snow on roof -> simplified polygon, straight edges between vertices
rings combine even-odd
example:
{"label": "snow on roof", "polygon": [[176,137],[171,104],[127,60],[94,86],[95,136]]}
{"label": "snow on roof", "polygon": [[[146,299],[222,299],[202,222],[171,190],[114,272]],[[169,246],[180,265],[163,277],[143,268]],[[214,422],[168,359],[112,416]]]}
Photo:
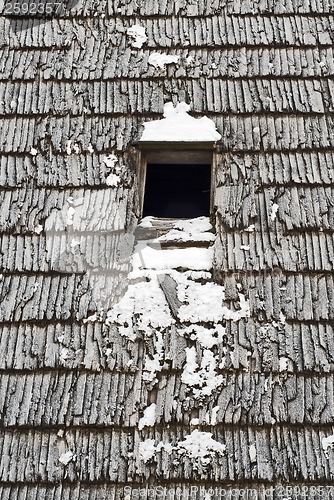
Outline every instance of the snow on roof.
{"label": "snow on roof", "polygon": [[169,102],[164,105],[163,119],[143,123],[145,129],[140,140],[142,142],[153,142],[157,141],[162,142],[214,142],[220,140],[221,136],[217,131],[214,122],[207,117],[195,118],[189,115],[190,106],[184,102],[179,103],[174,107],[172,102]]}

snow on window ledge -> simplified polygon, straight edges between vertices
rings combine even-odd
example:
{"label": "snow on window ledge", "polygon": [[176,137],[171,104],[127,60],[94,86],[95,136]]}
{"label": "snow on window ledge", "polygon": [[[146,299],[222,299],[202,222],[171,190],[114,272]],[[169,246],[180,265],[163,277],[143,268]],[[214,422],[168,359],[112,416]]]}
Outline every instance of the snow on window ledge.
{"label": "snow on window ledge", "polygon": [[175,108],[171,101],[164,105],[163,119],[148,122],[144,122],[144,131],[139,142],[215,142],[221,139],[221,135],[219,134],[213,121],[207,117],[195,118],[189,115],[190,106],[184,102],[178,103]]}

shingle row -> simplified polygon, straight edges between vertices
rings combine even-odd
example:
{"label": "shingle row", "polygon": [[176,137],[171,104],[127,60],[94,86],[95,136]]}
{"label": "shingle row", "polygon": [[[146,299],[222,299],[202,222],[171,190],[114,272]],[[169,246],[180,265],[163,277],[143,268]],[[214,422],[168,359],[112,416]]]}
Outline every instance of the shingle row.
{"label": "shingle row", "polygon": [[[94,47],[99,57],[81,47],[75,41],[65,50],[56,48],[52,52],[39,49],[33,50],[16,50],[5,48],[1,48],[0,79],[25,80],[33,80],[39,72],[45,80],[53,79],[80,80],[107,80],[113,78],[126,78],[151,79],[167,74],[168,78],[173,78],[177,73],[192,78],[199,78],[202,74],[208,78],[215,77],[232,78],[277,77],[281,78],[285,76],[298,77],[330,76],[334,74],[333,47],[316,47],[304,48],[282,47],[262,48],[258,49],[250,47],[239,48],[223,47],[217,50],[213,48],[201,48],[195,49],[184,47],[178,50],[172,49],[166,53],[180,56],[179,62],[175,65],[168,65],[166,70],[157,72],[152,65],[148,65],[148,57],[153,51],[146,50],[144,45],[143,50],[135,51],[128,47],[114,47],[102,46]],[[94,61],[93,67],[91,63],[92,57]]]}
{"label": "shingle row", "polygon": [[[140,138],[142,131],[142,124],[151,117],[143,115],[127,117],[123,116],[102,116],[91,117],[79,116],[72,120],[68,116],[63,118],[53,117],[41,118],[38,122],[30,118],[14,118],[3,121],[3,132],[1,144],[3,152],[30,152],[32,147],[46,155],[52,149],[53,153],[66,153],[69,140],[76,145],[78,152],[88,152],[91,144],[97,153],[105,152],[107,154],[114,149],[122,150]],[[334,145],[333,133],[334,127],[334,120],[332,115],[299,115],[279,116],[271,114],[261,116],[215,115],[210,116],[216,123],[218,131],[223,135],[221,141],[224,149],[235,152],[240,151],[271,151],[329,149]],[[194,95],[193,105],[196,110],[202,109],[202,100]],[[162,111],[154,119],[162,119]]]}
{"label": "shingle row", "polygon": [[[274,426],[260,429],[244,428],[211,428],[213,439],[218,443],[227,445],[225,454],[213,450],[206,461],[191,456],[182,445],[191,432],[189,428],[175,428],[162,431],[154,430],[146,433],[146,439],[152,439],[151,445],[162,443],[146,465],[138,453],[138,448],[145,439],[136,432],[121,432],[117,430],[73,430],[58,434],[51,431],[5,432],[0,436],[3,460],[0,475],[3,482],[18,483],[25,481],[56,483],[66,478],[68,482],[87,481],[123,483],[127,481],[142,481],[150,475],[159,480],[182,480],[219,482],[264,481],[286,481],[292,476],[302,481],[332,480],[334,461],[333,451],[329,448],[327,458],[322,448],[322,439],[334,433],[332,427],[309,427],[301,428]],[[58,460],[62,455],[69,452],[73,453],[73,459],[65,466]],[[256,460],[251,461],[249,450],[252,445],[256,449]]]}
{"label": "shingle row", "polygon": [[[268,46],[276,44],[286,46],[305,46],[332,45],[333,37],[331,30],[331,17],[323,15],[312,16],[294,15],[280,16],[274,15],[266,16],[253,14],[244,16],[230,14],[195,18],[186,16],[151,18],[143,17],[140,21],[145,28],[148,36],[147,46],[156,48],[179,46],[183,47],[192,46],[218,46],[231,45]],[[2,17],[0,23],[1,33],[0,46],[8,46],[16,48],[23,46],[36,48],[47,47],[68,47],[75,38],[81,46],[89,46],[90,41],[94,45],[106,44],[118,46],[124,44],[124,33],[128,27],[139,21],[136,17],[125,21],[124,18],[94,16],[82,20],[77,24],[76,19],[54,18],[42,23],[37,17],[23,18],[11,18]],[[94,51],[94,47],[87,49]]]}
{"label": "shingle row", "polygon": [[[332,321],[334,312],[333,305],[333,277],[331,273],[312,273],[307,274],[297,273],[285,273],[278,269],[276,270],[265,270],[257,272],[234,272],[233,279],[240,283],[249,301],[251,317],[265,323],[275,321],[281,321],[282,315],[289,321]],[[223,283],[227,279],[229,274],[219,262],[219,253],[215,268],[216,279]]]}
{"label": "shingle row", "polygon": [[168,500],[172,497],[180,496],[192,500],[201,500],[204,495],[216,495],[227,500],[243,500],[246,495],[257,500],[279,500],[282,495],[288,495],[295,500],[302,500],[305,495],[326,497],[332,500],[334,493],[334,486],[331,480],[323,484],[299,480],[292,483],[283,483],[279,480],[275,483],[268,484],[256,482],[243,482],[241,486],[237,484],[214,483],[210,481],[201,483],[197,485],[168,480],[168,484],[159,481],[153,485],[148,481],[140,484],[116,485],[108,483],[102,484],[85,484],[69,485],[65,483],[60,485],[44,485],[40,484],[26,485],[10,485],[0,486],[0,494],[4,500],[21,500],[22,496],[26,500],[34,500],[38,498],[46,498],[50,500],[88,500],[123,500],[128,495],[139,497],[143,500]]}
{"label": "shingle row", "polygon": [[48,273],[56,272],[65,274],[91,272],[116,272],[118,268],[126,270],[128,260],[132,252],[134,237],[120,231],[87,233],[83,231],[55,232],[50,231],[43,235],[10,236],[6,235],[0,235],[0,273],[19,273],[23,272]]}
{"label": "shingle row", "polygon": [[[282,323],[282,316],[279,322],[267,322],[251,318],[248,322],[227,323],[226,328],[228,345],[233,347],[233,357],[230,365],[235,369],[252,369],[259,373],[263,373],[270,377],[273,371],[277,371],[280,358],[286,358],[288,363],[288,370],[301,373],[307,373],[330,372],[334,366],[334,346],[333,342],[334,334],[333,327],[329,322],[321,323],[317,321],[305,322],[298,320]],[[235,278],[231,280],[235,282]]]}
{"label": "shingle row", "polygon": [[[126,285],[126,272],[122,269],[113,272],[98,274],[89,271],[84,275],[14,275],[4,275],[0,282],[0,322],[19,321],[85,319],[92,311],[107,310],[114,304],[115,298]],[[278,273],[264,271],[260,274],[246,273],[240,273],[240,280],[249,299],[251,315],[262,321],[279,321],[283,312],[288,320],[298,320],[303,321],[314,320],[322,321],[334,319],[334,306],[333,296],[334,284],[332,275],[319,273],[310,275]],[[218,263],[215,270],[218,279],[223,280],[226,272]],[[240,305],[236,299],[235,305]]]}
{"label": "shingle row", "polygon": [[[133,236],[121,231],[113,233],[96,232],[92,233],[78,230],[69,232],[63,231],[56,232],[50,231],[42,235],[30,235],[20,236],[3,234],[0,238],[0,272],[5,273],[25,272],[48,273],[52,272],[69,273],[79,273],[95,270],[110,272],[125,264],[132,251]],[[279,229],[266,232],[256,223],[252,232],[246,231],[224,232],[215,246],[216,256],[225,272],[238,271],[248,272],[274,269],[278,267],[285,271],[317,271],[332,272],[334,268],[334,232],[298,232],[281,235]]]}
{"label": "shingle row", "polygon": [[35,190],[31,184],[31,187],[0,191],[0,203],[2,208],[0,216],[0,229],[4,232],[14,232],[20,234],[45,232],[48,238],[53,238],[54,233],[66,231],[70,240],[71,234],[79,235],[86,232],[124,231],[127,209],[127,203],[122,186],[115,188],[109,187],[98,189],[49,189],[43,188]]}
{"label": "shingle row", "polygon": [[[172,374],[164,372],[160,375],[155,410],[155,428],[162,428],[176,422],[180,425],[188,426],[196,412],[199,425],[206,426],[212,422],[217,426],[231,424],[257,426],[270,426],[274,423],[280,424],[321,425],[334,423],[333,404],[334,378],[333,373],[325,375],[297,376],[293,373],[250,374],[241,372],[237,375],[229,373],[224,376],[224,383],[219,389],[219,393],[207,398],[207,404],[200,404],[189,397],[189,392],[181,381],[182,372]],[[0,408],[2,416],[2,424],[4,428],[41,427],[131,427],[137,428],[146,408],[150,405],[150,394],[148,386],[142,379],[142,365],[133,373],[124,373],[104,371],[99,373],[71,371],[45,372],[26,374],[0,374]],[[279,366],[279,357],[275,363]]]}
{"label": "shingle row", "polygon": [[243,288],[249,298],[251,313],[253,317],[265,322],[274,320],[279,321],[283,315],[289,320],[310,321],[331,321],[334,317],[334,284],[332,275],[316,274],[284,274],[278,271],[277,273],[260,273],[259,275],[247,274],[241,275],[240,278]]}
{"label": "shingle row", "polygon": [[228,185],[235,184],[235,185],[247,182],[254,182],[258,185],[323,185],[332,185],[334,181],[334,156],[332,151],[326,152],[299,152],[247,154],[238,154],[224,153],[219,160],[220,167],[217,176],[217,184]]}
{"label": "shingle row", "polygon": [[319,271],[334,272],[334,233],[314,232],[306,232],[290,233],[278,236],[275,231],[263,233],[256,228],[254,232],[244,232],[223,233],[220,237],[220,243],[216,245],[217,252],[222,256],[221,266],[226,272],[237,271],[251,272],[279,268],[285,271],[300,272],[309,272]]}
{"label": "shingle row", "polygon": [[195,80],[144,80],[85,83],[79,84],[58,82],[14,83],[3,85],[0,92],[0,115],[41,115],[50,114],[62,116],[69,111],[73,117],[85,112],[87,117],[92,114],[130,113],[134,114],[161,113],[164,103],[168,101],[172,93],[185,94],[191,106],[193,99],[196,103],[192,111],[201,112],[205,109],[209,112],[225,114],[229,113],[241,115],[245,113],[321,113],[334,110],[334,84],[325,80],[249,80],[229,80],[200,78]]}
{"label": "shingle row", "polygon": [[[39,370],[43,373],[48,370],[62,370],[83,369],[91,372],[99,372],[103,370],[130,373],[142,366],[143,361],[154,349],[154,339],[142,341],[140,334],[135,342],[120,335],[118,328],[111,328],[104,323],[95,321],[86,323],[68,322],[49,323],[43,327],[39,322],[1,325],[0,345],[2,354],[0,368],[4,373],[23,370],[27,373]],[[313,322],[291,321],[284,323],[259,321],[248,318],[248,321],[226,322],[227,352],[221,345],[217,352],[220,364],[224,361],[224,366],[229,372],[251,369],[258,374],[263,373],[268,377],[280,372],[280,358],[288,358],[289,373],[295,373],[299,375],[303,373],[332,373],[334,369],[334,337],[333,326],[328,323]],[[185,363],[185,347],[194,345],[171,329],[164,337],[164,356],[167,363],[174,370],[180,371]],[[229,278],[225,278],[226,294],[230,293]],[[168,375],[175,380],[175,375],[169,371]],[[201,348],[197,343],[198,352],[201,356]],[[166,392],[162,386],[162,398]],[[287,372],[283,372],[283,379]]]}
{"label": "shingle row", "polygon": [[0,283],[0,322],[47,320],[81,320],[102,309],[107,310],[111,308],[114,303],[124,291],[127,284],[126,280],[127,270],[122,269],[98,274],[89,271],[85,274],[61,274],[45,276],[41,275],[20,275],[2,276]]}
{"label": "shingle row", "polygon": [[323,12],[333,13],[334,6],[330,0],[303,0],[299,1],[291,0],[284,0],[278,3],[274,0],[256,0],[248,1],[238,0],[233,2],[228,2],[227,11],[230,13],[251,14],[258,13],[269,13],[284,14],[296,12],[297,13],[313,13],[317,14]]}
{"label": "shingle row", "polygon": [[[316,151],[269,153],[229,153],[225,152],[218,156],[219,170],[217,174],[217,184],[228,185],[254,181],[258,185],[273,185],[302,184],[329,185],[334,184],[334,153],[329,149],[327,152]],[[0,184],[2,188],[10,188],[21,187],[30,179],[34,179],[35,186],[40,187],[94,187],[107,185],[107,176],[113,171],[106,163],[108,154],[77,153],[73,152],[69,155],[65,153],[51,156],[47,158],[38,153],[35,157],[30,154],[23,155],[8,154],[0,156]],[[131,169],[134,171],[139,162],[138,153],[133,150],[126,155],[117,152],[118,161],[117,166],[122,166],[122,178],[125,185],[132,185]]]}
{"label": "shingle row", "polygon": [[[255,185],[247,185],[222,186],[217,189],[216,202],[219,214],[219,220],[231,230],[246,229],[252,224],[257,223],[261,226],[262,234],[270,238],[270,233],[275,227],[278,222],[283,230],[327,230],[332,231],[334,222],[333,199],[333,188],[329,186],[302,186],[270,187],[256,191]],[[281,237],[278,230],[273,233],[277,240],[275,246],[280,244]]]}
{"label": "shingle row", "polygon": [[[143,46],[143,50],[135,51],[128,46],[116,47],[105,45],[100,40],[87,47],[81,47],[75,40],[65,49],[41,50],[40,46],[34,50],[9,49],[5,47],[1,48],[0,79],[32,80],[40,73],[45,80],[62,79],[77,81],[107,80],[114,78],[139,78],[144,80],[166,76],[172,78],[178,75],[196,79],[203,75],[207,77],[249,78],[262,77],[302,77],[331,76],[334,72],[333,47],[313,47],[307,48],[285,47],[242,47],[200,48],[185,47],[169,50],[165,53],[180,56],[178,63],[167,66],[166,70],[157,71],[148,62],[149,55],[154,53],[153,48],[149,51]],[[93,58],[94,64],[90,65]]]}
{"label": "shingle row", "polygon": [[[0,186],[7,189],[17,187],[22,187],[29,184],[32,179],[36,187],[81,187],[85,186],[96,187],[106,187],[108,184],[108,176],[116,171],[112,168],[112,162],[108,151],[104,155],[96,154],[92,145],[88,144],[89,150],[82,153],[75,153],[73,147],[77,147],[76,143],[70,144],[71,154],[66,153],[54,155],[52,154],[46,157],[36,149],[36,157],[30,153],[19,155],[12,154],[0,156]],[[117,157],[116,168],[120,168],[118,173],[124,187],[130,187],[133,182],[133,173],[138,163],[138,157],[136,152],[130,149],[130,154],[122,154],[117,151]]]}
{"label": "shingle row", "polygon": [[135,2],[128,0],[116,0],[110,3],[103,0],[97,4],[92,0],[77,0],[69,3],[69,9],[61,9],[62,16],[75,17],[82,16],[121,15],[124,17],[137,15],[140,16],[168,16],[172,15],[187,16],[211,16],[219,13],[236,14],[252,14],[265,13],[286,15],[292,13],[310,14],[329,13],[333,13],[333,6],[330,0],[305,0],[297,2],[290,0],[284,0],[278,4],[272,0],[239,1],[232,2],[217,0],[211,0],[209,3],[204,0],[193,1],[181,0],[162,0],[158,3],[153,0],[147,0],[144,2]]}
{"label": "shingle row", "polygon": [[95,322],[78,323],[74,321],[70,323],[61,322],[44,324],[28,323],[2,325],[0,340],[3,353],[0,369],[6,371],[18,370],[33,371],[44,369],[66,370],[79,368],[95,372],[104,369],[112,369],[129,372],[131,363],[135,367],[143,357],[143,345],[132,342],[116,333],[111,334],[105,323]]}

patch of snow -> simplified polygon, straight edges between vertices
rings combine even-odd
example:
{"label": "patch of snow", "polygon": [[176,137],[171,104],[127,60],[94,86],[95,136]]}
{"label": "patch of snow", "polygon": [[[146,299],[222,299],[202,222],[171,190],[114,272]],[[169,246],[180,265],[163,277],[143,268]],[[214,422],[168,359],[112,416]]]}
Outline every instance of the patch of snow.
{"label": "patch of snow", "polygon": [[162,448],[169,454],[171,454],[174,449],[174,447],[169,443],[164,443],[160,442],[158,446]]}
{"label": "patch of snow", "polygon": [[216,373],[217,363],[213,352],[207,349],[203,350],[203,354],[200,360],[200,366],[197,360],[197,353],[195,347],[185,348],[186,354],[186,362],[181,377],[181,381],[186,385],[191,388],[194,396],[197,399],[210,395],[222,384],[224,380],[223,376]]}
{"label": "patch of snow", "polygon": [[132,47],[139,48],[141,48],[143,44],[147,41],[147,35],[146,37],[145,27],[143,27],[138,24],[132,26],[127,29],[127,35],[131,37],[132,39]]}
{"label": "patch of snow", "polygon": [[246,245],[241,245],[240,248],[241,250],[248,251],[250,250],[250,246]]}
{"label": "patch of snow", "polygon": [[32,156],[36,156],[38,152],[37,149],[36,149],[32,147],[30,151],[30,153]]}
{"label": "patch of snow", "polygon": [[147,439],[144,441],[139,443],[139,459],[145,463],[154,458],[156,452],[163,450],[170,455],[175,450],[179,456],[186,455],[192,462],[193,468],[195,469],[202,465],[207,465],[218,456],[224,456],[226,448],[225,444],[218,442],[212,438],[212,433],[198,431],[200,430],[195,429],[182,441],[178,442],[176,446],[171,445],[171,443],[160,442],[156,445],[154,439]]}
{"label": "patch of snow", "polygon": [[88,149],[88,152],[92,154],[93,152],[94,154],[94,149],[91,144],[91,142],[88,146],[87,151]]}
{"label": "patch of snow", "polygon": [[160,442],[156,445],[155,446],[155,441],[152,439],[146,439],[146,440],[140,443],[139,444],[139,454],[140,460],[144,461],[145,463],[153,458],[156,452],[160,452],[163,448],[169,455],[176,448],[169,443]]}
{"label": "patch of snow", "polygon": [[214,142],[221,139],[221,135],[217,131],[214,122],[205,116],[197,119],[189,115],[190,106],[184,102],[178,103],[175,108],[172,102],[169,102],[164,105],[164,118],[160,120],[156,120],[144,123],[144,131],[140,141],[156,142],[154,141],[164,142],[168,141],[179,142],[185,141],[190,142]]}
{"label": "patch of snow", "polygon": [[174,228],[184,231],[190,234],[202,233],[212,230],[212,225],[210,222],[208,217],[203,216],[192,219],[178,221],[174,224]]}
{"label": "patch of snow", "polygon": [[209,490],[208,492],[204,492],[204,495],[203,500],[212,500],[213,497],[212,496]]}
{"label": "patch of snow", "polygon": [[139,331],[145,332],[146,335],[152,335],[156,328],[167,328],[176,322],[172,317],[163,292],[158,283],[157,278],[147,282],[141,282],[129,285],[127,291],[120,301],[110,310],[107,313],[107,324],[115,324],[124,327],[123,331],[123,335],[129,337],[132,341],[134,323]]}
{"label": "patch of snow", "polygon": [[183,273],[186,278],[187,276],[187,279],[194,280],[210,280],[212,277],[212,273],[205,271],[196,271],[188,270]]}
{"label": "patch of snow", "polygon": [[134,270],[143,268],[150,269],[161,270],[182,268],[194,270],[209,270],[212,268],[213,252],[213,248],[188,248],[160,250],[149,246],[147,241],[145,242],[141,241],[136,245],[133,258],[133,266]]}
{"label": "patch of snow", "polygon": [[71,249],[73,249],[79,246],[80,246],[80,241],[75,239],[73,239],[70,244]]}
{"label": "patch of snow", "polygon": [[222,304],[225,298],[224,288],[220,285],[211,282],[203,284],[189,281],[178,285],[178,297],[181,302],[187,302],[179,307],[178,316],[181,321],[188,321],[192,323],[197,323],[201,321],[212,321],[217,323],[223,319],[238,321],[242,318],[249,317],[250,313],[248,301],[246,301],[244,295],[239,292],[239,310],[233,311]]}
{"label": "patch of snow", "polygon": [[140,222],[137,227],[146,228],[151,228],[152,226],[152,221],[153,217],[149,216],[145,217],[140,221]]}
{"label": "patch of snow", "polygon": [[152,65],[157,69],[157,68],[164,69],[166,64],[169,64],[176,63],[180,60],[178,55],[170,55],[163,53],[156,52],[149,55],[148,63]]}
{"label": "patch of snow", "polygon": [[157,404],[153,403],[151,405],[144,410],[144,414],[142,418],[140,418],[138,425],[138,429],[141,430],[146,426],[154,426],[155,422],[156,405]]}
{"label": "patch of snow", "polygon": [[58,460],[59,460],[60,464],[61,463],[65,466],[69,464],[70,462],[75,460],[75,456],[72,451],[67,451],[69,452],[63,453],[61,454]]}
{"label": "patch of snow", "polygon": [[181,336],[185,336],[189,337],[192,341],[198,341],[202,347],[211,349],[212,347],[220,344],[223,342],[225,334],[225,327],[219,324],[214,325],[214,327],[204,326],[196,324],[188,326],[183,329],[179,329],[178,332]]}
{"label": "patch of snow", "polygon": [[279,208],[279,205],[275,203],[272,206],[270,217],[273,222],[276,218],[277,212]]}
{"label": "patch of snow", "polygon": [[257,453],[256,446],[253,444],[249,446],[249,454],[250,460],[252,463],[256,462],[257,457]]}
{"label": "patch of snow", "polygon": [[106,183],[107,185],[112,187],[116,187],[120,184],[121,180],[119,176],[116,174],[111,173],[106,179]]}
{"label": "patch of snow", "polygon": [[328,448],[333,448],[334,446],[334,435],[329,435],[331,436],[323,437],[322,440],[322,447],[324,451],[327,458],[328,458]]}
{"label": "patch of snow", "polygon": [[174,224],[173,229],[164,235],[158,238],[159,242],[172,240],[181,241],[215,241],[215,236],[212,232],[212,226],[210,222],[208,217],[200,217],[183,221],[179,221]]}
{"label": "patch of snow", "polygon": [[216,441],[212,437],[212,433],[204,432],[195,429],[190,435],[186,436],[184,441],[178,443],[178,451],[180,455],[185,454],[196,463],[204,465],[208,465],[217,455],[223,456],[226,449],[225,445]]}
{"label": "patch of snow", "polygon": [[146,463],[154,457],[156,451],[155,440],[153,439],[147,439],[144,441],[139,443],[139,455],[140,459]]}
{"label": "patch of snow", "polygon": [[194,61],[194,57],[192,56],[188,56],[186,59],[186,64],[187,66],[191,65]]}

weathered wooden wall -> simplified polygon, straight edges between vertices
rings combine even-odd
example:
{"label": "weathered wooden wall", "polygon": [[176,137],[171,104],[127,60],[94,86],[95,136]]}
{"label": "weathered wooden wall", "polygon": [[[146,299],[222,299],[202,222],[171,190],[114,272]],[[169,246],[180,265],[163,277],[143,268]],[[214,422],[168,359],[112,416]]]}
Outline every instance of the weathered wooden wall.
{"label": "weathered wooden wall", "polygon": [[[310,0],[258,1],[188,0],[80,2],[67,15],[44,22],[0,17],[0,113],[1,117],[0,200],[0,396],[1,434],[0,497],[4,499],[112,499],[147,498],[169,498],[170,491],[181,492],[184,498],[203,499],[203,489],[224,488],[225,498],[242,498],[244,488],[255,489],[254,498],[305,498],[284,490],[287,485],[305,488],[306,498],[333,498],[334,485],[334,454],[330,447],[325,455],[321,439],[334,434],[333,391],[334,384],[333,277],[334,171],[333,167],[334,121],[333,1]],[[102,315],[124,293],[135,224],[138,216],[137,153],[132,147],[141,135],[143,121],[161,118],[165,101],[190,101],[194,116],[210,116],[222,136],[216,182],[217,239],[215,245],[215,278],[224,284],[228,303],[236,305],[238,283],[250,302],[251,317],[238,322],[226,321],[226,344],[216,347],[217,360],[225,363],[219,372],[225,380],[220,389],[202,401],[192,398],[181,379],[186,347],[195,345],[200,358],[202,345],[177,334],[173,326],[163,331],[164,353],[157,383],[143,380],[145,358],[153,358],[157,337],[129,340],[103,322],[83,321],[96,312]],[[198,417],[198,427],[226,445],[226,453],[204,466],[179,455],[179,450],[157,450],[155,460],[145,463],[139,459],[138,446],[147,439],[176,445],[195,428],[189,421]],[[157,51],[180,56],[179,62],[158,70],[148,63],[149,55]],[[141,49],[133,48],[126,28],[138,23],[145,27],[148,39]],[[145,408],[156,402],[156,426],[137,429]],[[72,449],[76,457],[65,466],[59,462],[60,455]],[[112,153],[119,159],[114,168],[107,159]],[[110,174],[120,176],[116,186],[110,186]],[[256,446],[256,460],[250,460],[249,447]],[[217,405],[216,425],[208,423]],[[326,496],[319,495],[319,485],[326,487]],[[268,487],[276,488],[270,497]]]}

